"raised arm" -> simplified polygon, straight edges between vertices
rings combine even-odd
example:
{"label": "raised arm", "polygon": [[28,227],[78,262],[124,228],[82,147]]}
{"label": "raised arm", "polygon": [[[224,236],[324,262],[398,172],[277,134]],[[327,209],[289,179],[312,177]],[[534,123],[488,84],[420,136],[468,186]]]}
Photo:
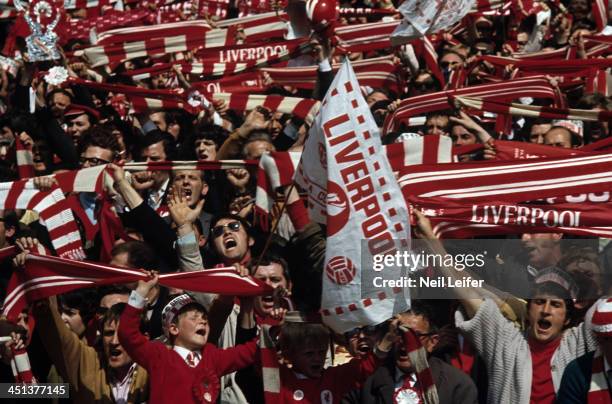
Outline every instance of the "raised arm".
{"label": "raised arm", "polygon": [[121,316],[118,329],[118,337],[121,344],[132,359],[150,372],[152,364],[157,363],[154,358],[158,358],[168,350],[163,344],[152,342],[144,335],[140,332],[140,321],[143,309],[146,304],[146,297],[152,288],[158,284],[158,275],[149,272],[150,279],[146,281],[139,281],[136,289],[130,295],[127,306]]}

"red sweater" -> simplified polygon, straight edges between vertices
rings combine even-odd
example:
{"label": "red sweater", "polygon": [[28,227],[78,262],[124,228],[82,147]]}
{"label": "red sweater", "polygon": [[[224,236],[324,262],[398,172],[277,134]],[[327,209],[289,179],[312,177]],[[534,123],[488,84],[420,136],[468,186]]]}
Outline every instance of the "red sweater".
{"label": "red sweater", "polygon": [[285,403],[308,404],[320,403],[323,404],[339,404],[344,396],[351,390],[356,388],[368,378],[374,371],[380,362],[372,352],[365,359],[353,359],[349,362],[345,364],[328,368],[324,370],[321,378],[317,379],[298,379],[293,371],[283,366],[280,368],[281,386],[281,395],[280,402]]}
{"label": "red sweater", "polygon": [[220,377],[248,366],[255,362],[258,351],[256,342],[252,341],[229,349],[220,349],[209,343],[203,347],[199,364],[194,368],[189,367],[179,354],[162,343],[157,341],[151,341],[139,331],[140,314],[142,310],[127,305],[120,319],[118,334],[120,342],[132,359],[146,369],[149,375],[149,404],[165,404],[210,403],[216,401],[220,390]]}

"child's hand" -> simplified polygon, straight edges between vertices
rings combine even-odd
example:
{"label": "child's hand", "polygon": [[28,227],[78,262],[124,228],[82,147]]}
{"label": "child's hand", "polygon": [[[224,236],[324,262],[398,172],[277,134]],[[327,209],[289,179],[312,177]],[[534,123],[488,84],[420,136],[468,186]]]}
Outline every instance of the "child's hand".
{"label": "child's hand", "polygon": [[136,290],[137,293],[144,298],[146,298],[151,290],[157,285],[159,281],[159,277],[157,273],[153,271],[146,271],[149,278],[148,280],[139,280]]}

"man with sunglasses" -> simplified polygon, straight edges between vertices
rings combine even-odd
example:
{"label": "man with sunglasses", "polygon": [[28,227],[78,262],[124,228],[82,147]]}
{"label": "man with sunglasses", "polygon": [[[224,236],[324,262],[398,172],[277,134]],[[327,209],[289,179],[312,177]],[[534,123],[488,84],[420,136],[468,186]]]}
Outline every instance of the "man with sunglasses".
{"label": "man with sunglasses", "polygon": [[[460,404],[478,403],[477,390],[473,382],[466,374],[437,358],[430,356],[437,344],[439,339],[437,326],[435,325],[433,312],[430,307],[420,301],[413,300],[411,310],[400,315],[400,322],[403,326],[411,328],[415,332],[428,355],[428,362],[439,399],[439,403]],[[417,380],[416,369],[411,361],[402,338],[398,338],[395,343],[393,353],[385,365],[378,368],[365,382],[360,391],[353,391],[345,398],[344,403],[374,403],[411,402],[401,400],[401,398],[414,397],[414,402],[423,402],[419,399],[423,393],[422,388]]]}
{"label": "man with sunglasses", "polygon": [[236,215],[228,214],[219,216],[212,222],[211,238],[212,246],[220,261],[225,265],[231,265],[235,263],[245,264],[251,260],[251,253],[250,249],[254,243],[253,237],[249,234],[250,228],[244,219]]}
{"label": "man with sunglasses", "polygon": [[384,334],[384,330],[379,326],[362,326],[346,332],[344,334],[348,350],[351,356],[358,359],[365,358],[373,349],[376,343]]}

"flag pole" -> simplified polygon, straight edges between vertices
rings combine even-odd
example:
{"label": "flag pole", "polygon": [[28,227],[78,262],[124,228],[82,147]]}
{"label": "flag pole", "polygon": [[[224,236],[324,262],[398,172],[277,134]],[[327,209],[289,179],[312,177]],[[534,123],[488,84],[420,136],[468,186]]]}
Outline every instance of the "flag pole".
{"label": "flag pole", "polygon": [[287,191],[285,197],[283,204],[280,211],[278,215],[278,219],[274,224],[267,238],[261,253],[258,258],[256,264],[254,268],[258,268],[262,260],[270,245],[272,237],[277,229],[278,225],[283,214],[285,210],[289,196],[295,187],[295,182],[292,182]]}

